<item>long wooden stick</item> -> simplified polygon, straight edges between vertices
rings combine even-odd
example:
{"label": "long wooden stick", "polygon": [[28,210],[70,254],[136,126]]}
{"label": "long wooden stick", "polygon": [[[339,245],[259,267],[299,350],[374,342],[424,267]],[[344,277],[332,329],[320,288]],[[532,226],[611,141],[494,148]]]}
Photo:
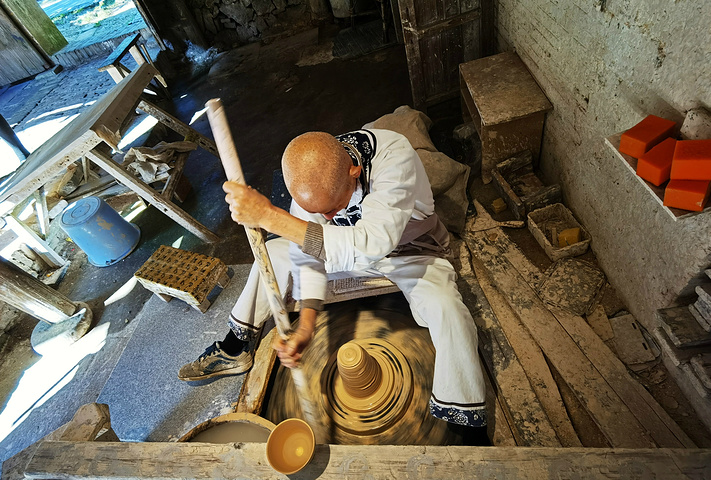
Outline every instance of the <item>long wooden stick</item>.
{"label": "long wooden stick", "polygon": [[[282,339],[287,340],[291,332],[291,327],[284,301],[279,289],[261,230],[244,226],[254,256],[259,268],[261,280],[265,288],[271,311],[274,318],[277,330]],[[220,99],[211,99],[206,103],[208,119],[213,133],[221,161],[228,180],[245,185],[246,184],[240,162]],[[300,367],[290,369],[297,391],[301,408],[307,422],[317,434],[320,426],[316,422],[315,407],[308,394],[308,387],[305,377]]]}

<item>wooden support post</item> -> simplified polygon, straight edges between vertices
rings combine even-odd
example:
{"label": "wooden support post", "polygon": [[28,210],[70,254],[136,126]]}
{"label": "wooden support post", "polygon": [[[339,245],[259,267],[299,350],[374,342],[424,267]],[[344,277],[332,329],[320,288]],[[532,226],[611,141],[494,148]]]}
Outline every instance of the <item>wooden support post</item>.
{"label": "wooden support post", "polygon": [[49,229],[49,217],[47,205],[46,193],[43,185],[34,193],[35,203],[35,209],[40,230],[41,237],[46,240]]}
{"label": "wooden support post", "polygon": [[5,217],[7,224],[19,238],[31,248],[51,267],[57,268],[67,264],[66,260],[59,255],[33,230],[26,225],[13,215],[9,215]]}
{"label": "wooden support post", "polygon": [[44,284],[7,260],[0,256],[0,299],[14,307],[40,320],[50,323],[57,323],[66,320],[80,309],[79,305],[55,290]]}
{"label": "wooden support post", "polygon": [[172,202],[164,198],[160,194],[126,171],[125,167],[113,161],[111,157],[99,149],[95,149],[86,154],[90,159],[122,183],[130,188],[146,201],[153,205],[169,217],[202,240],[211,243],[219,241],[219,237],[197,221]]}

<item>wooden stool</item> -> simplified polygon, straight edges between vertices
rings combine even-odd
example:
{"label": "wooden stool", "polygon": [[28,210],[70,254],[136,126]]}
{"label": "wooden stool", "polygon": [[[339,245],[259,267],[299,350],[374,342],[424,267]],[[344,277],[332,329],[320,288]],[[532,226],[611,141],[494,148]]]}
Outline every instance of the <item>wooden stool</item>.
{"label": "wooden stool", "polygon": [[203,313],[210,307],[210,301],[206,298],[217,284],[224,289],[229,282],[226,265],[218,259],[200,254],[186,251],[163,245],[156,251],[134,275],[143,286],[154,293],[164,301],[169,302],[173,297],[182,300]]}
{"label": "wooden stool", "polygon": [[517,54],[511,51],[459,64],[463,119],[474,123],[482,143],[482,179],[485,184],[492,181],[492,171],[498,163],[524,150],[528,150],[532,153],[534,162],[537,162],[541,145],[545,113],[553,107]]}
{"label": "wooden stool", "polygon": [[[130,73],[129,69],[121,63],[122,59],[128,54],[132,56],[138,66],[148,63],[155,67],[144,43],[138,43],[141,37],[140,33],[136,33],[125,38],[122,42],[105,61],[103,65],[97,71],[107,71],[114,81],[118,83]],[[167,83],[159,73],[156,77],[163,92],[170,99],[170,95],[167,89]]]}

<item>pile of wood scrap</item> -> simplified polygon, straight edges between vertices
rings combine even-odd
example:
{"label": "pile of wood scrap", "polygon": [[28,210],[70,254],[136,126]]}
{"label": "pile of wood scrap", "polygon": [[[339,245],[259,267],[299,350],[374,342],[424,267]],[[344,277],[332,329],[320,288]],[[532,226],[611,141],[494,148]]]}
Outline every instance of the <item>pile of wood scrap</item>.
{"label": "pile of wood scrap", "polygon": [[[479,328],[479,349],[492,386],[489,393],[490,437],[495,445],[637,448],[694,448],[694,443],[669,416],[643,386],[629,375],[627,368],[580,314],[543,300],[539,287],[546,278],[510,240],[499,226],[483,229],[477,228],[475,222],[490,224],[491,220],[483,209],[478,209],[480,219],[469,221],[458,247],[460,288],[466,303],[475,309],[474,316]],[[588,312],[596,310],[593,304]]]}

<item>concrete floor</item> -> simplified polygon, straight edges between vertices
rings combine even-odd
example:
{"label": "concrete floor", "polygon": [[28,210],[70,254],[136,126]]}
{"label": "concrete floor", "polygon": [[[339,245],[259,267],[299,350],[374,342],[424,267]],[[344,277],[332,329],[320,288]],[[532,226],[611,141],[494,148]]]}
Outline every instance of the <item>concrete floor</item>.
{"label": "concrete floor", "polygon": [[[202,417],[221,413],[236,397],[238,379],[221,379],[208,385],[209,395],[197,386],[189,387],[176,381],[177,366],[196,357],[211,341],[220,339],[225,331],[218,317],[238,292],[237,288],[252,259],[242,228],[231,221],[221,188],[224,176],[218,160],[203,150],[193,152],[184,171],[194,190],[182,207],[223,239],[217,244],[204,244],[151,206],[132,221],[141,228],[141,240],[136,251],[120,262],[104,269],[91,266],[79,248],[57,235],[60,252],[73,261],[58,289],[73,300],[88,302],[98,323],[80,351],[61,355],[68,359],[49,381],[52,393],[18,406],[23,420],[0,444],[0,460],[5,460],[69,420],[80,405],[98,400],[108,402],[114,412],[114,428],[122,439],[165,441],[178,437],[196,421],[192,418],[179,418],[185,404],[202,403],[190,411]],[[411,101],[404,46],[393,46],[348,59],[332,57],[332,41],[335,31],[324,33],[309,32],[268,46],[253,45],[219,55],[209,69],[203,67],[198,75],[191,75],[189,69],[173,65],[171,92],[174,100],[166,107],[187,123],[209,98],[219,97],[223,100],[248,184],[269,195],[273,171],[279,167],[281,153],[290,139],[307,130],[322,130],[335,134],[355,129]],[[204,317],[179,302],[161,304],[139,285],[118,302],[105,306],[104,301],[132,278],[133,274],[159,246],[165,244],[217,257],[234,268],[233,284],[218,297],[219,302]],[[29,347],[29,335],[37,321],[25,316],[5,332],[0,357],[0,395],[5,409],[15,402],[9,397],[16,385],[37,383],[42,374],[20,378],[27,367],[42,363]],[[461,121],[458,100],[429,112],[435,123],[431,134],[441,151],[457,157],[448,141],[452,128]],[[694,415],[662,372],[649,382],[650,390],[663,383],[669,391],[667,406],[676,420],[694,426]],[[545,269],[548,260],[525,229],[513,232],[513,238]],[[205,115],[192,124],[199,132],[212,137]],[[133,197],[124,195],[113,199],[115,209],[133,203]],[[700,431],[691,436],[700,445],[709,445],[708,434]],[[484,201],[495,198],[492,189],[479,189]]]}

